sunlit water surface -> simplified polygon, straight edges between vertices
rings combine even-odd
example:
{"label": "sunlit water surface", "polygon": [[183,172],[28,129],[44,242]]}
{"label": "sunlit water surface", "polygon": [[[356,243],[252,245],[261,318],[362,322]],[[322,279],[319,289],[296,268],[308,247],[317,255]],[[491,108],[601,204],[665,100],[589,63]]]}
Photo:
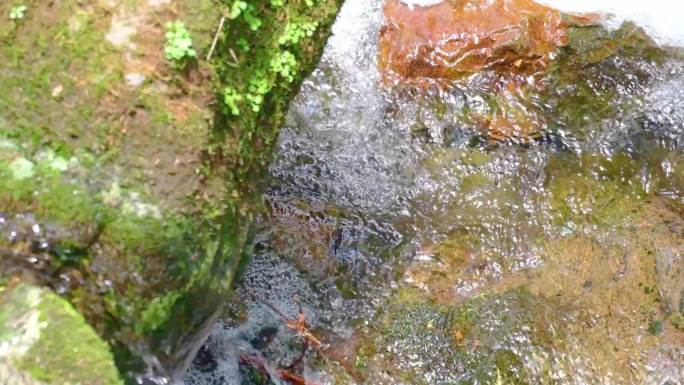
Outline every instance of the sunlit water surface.
{"label": "sunlit water surface", "polygon": [[[482,96],[467,87],[427,97],[395,93],[380,86],[377,65],[377,38],[382,19],[379,0],[346,0],[319,68],[309,77],[291,108],[270,173],[273,179],[266,196],[268,211],[260,220],[254,255],[221,319],[186,377],[185,385],[258,384],[240,357],[258,357],[274,383],[280,383],[278,371],[298,359],[302,339],[286,326],[284,318],[293,319],[302,311],[315,334],[326,344],[342,352],[364,343],[364,338],[375,338],[379,356],[388,356],[393,370],[357,362],[351,352],[351,366],[362,367],[367,384],[477,383],[465,362],[445,358],[454,356],[453,332],[440,329],[440,313],[422,323],[432,312],[405,315],[422,326],[399,336],[377,338],[377,323],[387,322],[384,312],[404,288],[419,288],[431,294],[443,289],[446,303],[457,303],[486,293],[503,292],[521,282],[542,287],[547,281],[530,278],[546,264],[540,249],[545,241],[578,234],[605,244],[629,245],[631,241],[591,223],[574,223],[552,209],[550,185],[556,181],[559,158],[582,173],[581,159],[602,159],[606,165],[619,169],[628,156],[624,184],[645,194],[682,202],[682,150],[684,146],[684,80],[679,64],[669,63],[654,76],[655,81],[642,91],[644,104],[610,121],[594,121],[579,136],[559,129],[554,140],[525,147],[504,144],[495,148],[473,145],[474,131],[459,125],[458,111],[468,102],[475,110]],[[478,342],[496,351],[504,348],[519,359],[530,383],[541,383],[544,373],[560,384],[627,384],[629,376],[612,373],[592,356],[592,338],[571,334],[583,329],[573,312],[549,312],[548,330],[569,324],[562,349],[538,345],[530,314],[547,313],[547,303],[525,300],[515,294],[504,294],[479,306],[480,328],[492,331]],[[624,344],[625,356],[633,355],[635,368],[647,384],[684,384],[684,344],[673,341],[652,345]],[[312,384],[354,383],[353,379],[340,380],[340,364],[320,359],[312,348],[296,370]],[[434,248],[454,234],[468,234],[472,259],[457,273],[450,271],[449,263],[436,258]],[[442,281],[420,279],[422,271],[436,268],[445,273]],[[590,177],[602,189],[602,172],[599,166]],[[415,369],[423,377],[410,379],[397,373]],[[435,112],[435,97],[444,104],[447,111]],[[577,201],[577,212],[594,210]]]}

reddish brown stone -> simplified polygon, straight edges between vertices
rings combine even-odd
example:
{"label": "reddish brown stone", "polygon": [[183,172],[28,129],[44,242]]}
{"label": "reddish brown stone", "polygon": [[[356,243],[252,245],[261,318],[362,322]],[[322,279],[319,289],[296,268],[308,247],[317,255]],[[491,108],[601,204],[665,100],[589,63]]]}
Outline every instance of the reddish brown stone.
{"label": "reddish brown stone", "polygon": [[490,69],[507,74],[511,73],[528,76],[544,70],[558,48],[567,42],[567,27],[559,11],[536,3],[530,0],[450,0],[434,6],[411,8],[398,0],[387,0],[384,7],[385,24],[380,33],[380,67],[386,81],[393,83],[411,83],[421,85],[452,80],[486,69]]}

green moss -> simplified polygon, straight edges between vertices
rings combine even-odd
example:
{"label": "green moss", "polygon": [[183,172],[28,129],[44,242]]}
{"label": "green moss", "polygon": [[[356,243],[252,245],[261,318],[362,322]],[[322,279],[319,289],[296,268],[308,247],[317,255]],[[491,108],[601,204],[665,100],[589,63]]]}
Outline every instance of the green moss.
{"label": "green moss", "polygon": [[[437,375],[448,373],[459,378],[454,383],[465,385],[479,383],[494,384],[498,376],[508,384],[525,384],[529,383],[523,363],[525,359],[514,347],[515,336],[519,334],[530,336],[542,347],[551,346],[549,338],[545,334],[546,310],[541,311],[539,300],[523,289],[510,291],[505,293],[474,298],[458,305],[441,304],[429,301],[419,291],[402,289],[393,298],[383,312],[376,327],[376,335],[373,346],[366,352],[362,352],[365,360],[376,361],[373,366],[411,383],[423,383],[432,368],[441,368]],[[383,351],[387,359],[379,361],[372,356],[375,350]],[[411,365],[415,357],[420,357],[421,362],[429,362],[429,365]],[[477,349],[472,348],[473,343],[479,345]]]}
{"label": "green moss", "polygon": [[[3,63],[0,73],[0,104],[6,112],[4,116],[7,122],[7,133],[23,143],[41,144],[58,142],[64,144],[73,143],[73,137],[85,137],[92,134],[90,123],[94,117],[93,110],[113,79],[120,78],[120,58],[108,49],[102,29],[94,28],[101,20],[106,10],[98,7],[87,9],[79,7],[78,2],[69,0],[52,6],[36,1],[26,1],[30,11],[11,34],[0,34],[0,59]],[[79,78],[71,77],[72,73],[79,73]],[[0,11],[5,12],[4,5]]]}
{"label": "green moss", "polygon": [[642,205],[646,195],[642,189],[635,161],[623,154],[618,154],[614,159],[608,159],[595,155],[587,155],[580,159],[569,155],[560,155],[553,158],[546,168],[547,176],[546,187],[551,195],[551,205],[557,224],[563,224],[572,223],[577,224],[591,223],[606,228],[629,224]]}
{"label": "green moss", "polygon": [[[240,2],[226,1],[226,5],[236,10],[228,22],[217,52],[223,53],[224,61],[217,64],[221,87],[219,91],[227,107],[217,126],[216,134],[220,137],[236,134],[238,138],[237,142],[231,141],[224,142],[223,154],[233,159],[234,169],[232,177],[239,189],[253,190],[253,180],[259,180],[269,159],[278,129],[283,121],[287,107],[304,76],[311,72],[316,64],[341,1],[335,0],[319,1],[314,5],[302,0],[295,0],[283,5],[271,5],[268,1],[258,2]],[[250,17],[257,18],[262,22],[255,33]],[[230,51],[237,54],[237,62],[227,66],[226,61],[232,62]],[[246,45],[250,46],[248,52],[239,54]],[[246,10],[251,10],[248,18],[243,17]]]}
{"label": "green moss", "polygon": [[[75,0],[52,3],[33,0],[26,2],[29,10],[21,23],[0,23],[0,98],[2,141],[9,139],[14,148],[0,148],[0,206],[9,213],[33,213],[42,222],[57,224],[84,236],[83,228],[97,228],[94,244],[74,239],[54,241],[60,250],[52,263],[77,265],[87,283],[69,295],[103,336],[114,342],[121,367],[140,369],[134,355],[156,354],[162,364],[171,371],[183,365],[188,349],[227,297],[237,264],[247,254],[254,213],[260,209],[265,170],[289,104],[303,79],[316,66],[341,0],[293,1],[278,5],[267,1],[246,1],[234,18],[226,22],[211,64],[203,61],[223,11],[232,9],[234,1],[212,0],[176,2],[199,58],[182,72],[157,68],[139,88],[125,86],[123,74],[131,68],[123,60],[147,59],[139,51],[121,52],[106,41],[114,13],[135,11],[136,1],[110,6],[100,2],[85,5]],[[213,130],[206,88],[213,86],[221,105],[226,99],[220,94],[226,89],[235,89],[234,105],[217,112]],[[176,173],[190,179],[201,173],[203,180],[179,194]],[[169,20],[163,11],[149,16],[150,23]],[[55,153],[51,160],[38,157],[48,148]],[[133,40],[144,49],[153,49],[145,39]],[[77,167],[64,166],[73,157],[78,161]],[[9,11],[7,4],[1,4],[0,12]],[[163,53],[163,36],[158,48]]]}
{"label": "green moss", "polygon": [[153,331],[165,322],[166,322],[173,306],[181,294],[174,292],[172,292],[164,296],[153,299],[147,306],[142,313],[140,321],[136,324],[137,332],[141,334],[145,332]]}
{"label": "green moss", "polygon": [[575,135],[581,136],[584,128],[593,123],[611,117],[628,106],[631,100],[623,101],[616,97],[622,92],[616,85],[621,85],[623,89],[639,89],[631,85],[644,84],[651,78],[651,74],[643,68],[649,65],[662,63],[666,56],[665,51],[649,38],[645,31],[631,23],[625,23],[617,30],[612,32],[599,25],[591,25],[587,26],[571,25],[568,32],[568,44],[560,50],[558,57],[553,61],[545,81],[547,89],[540,95],[547,114],[555,124],[570,128]]}
{"label": "green moss", "polygon": [[40,216],[62,224],[95,222],[98,210],[97,205],[89,194],[79,185],[64,181],[59,173],[54,170],[44,167],[37,167],[29,178],[16,178],[16,172],[12,171],[11,165],[0,161],[0,201],[6,210],[17,212],[32,212]]}
{"label": "green moss", "polygon": [[98,337],[81,316],[72,306],[55,294],[45,290],[22,285],[12,289],[1,306],[0,310],[19,303],[24,305],[9,314],[0,311],[0,325],[7,326],[8,317],[18,319],[21,315],[37,311],[39,324],[28,332],[36,337],[25,341],[31,345],[26,352],[13,358],[14,363],[19,370],[46,384],[74,384],[115,385],[123,384],[113,363],[113,358],[107,344]]}

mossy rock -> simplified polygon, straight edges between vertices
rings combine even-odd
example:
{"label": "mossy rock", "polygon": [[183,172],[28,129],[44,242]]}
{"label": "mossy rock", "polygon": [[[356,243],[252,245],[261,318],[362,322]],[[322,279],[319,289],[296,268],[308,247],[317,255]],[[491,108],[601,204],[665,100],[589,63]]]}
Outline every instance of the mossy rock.
{"label": "mossy rock", "polygon": [[[129,379],[147,371],[169,378],[181,372],[229,293],[238,264],[250,254],[253,218],[262,207],[261,195],[268,164],[288,106],[302,82],[318,62],[341,0],[275,2],[218,0],[155,2],[144,0],[117,2],[67,0],[61,2],[27,1],[24,17],[0,23],[0,202],[2,208],[0,278],[28,272],[43,285],[59,289],[112,346],[121,373]],[[166,22],[182,21],[192,39],[196,55],[179,65],[164,58]],[[241,94],[240,115],[234,115],[224,96],[228,87]],[[206,60],[221,18],[227,16],[210,60]],[[0,4],[0,17],[6,18],[13,3]],[[245,4],[237,15],[232,12],[235,3]]]}
{"label": "mossy rock", "polygon": [[667,58],[673,56],[654,42],[643,29],[628,21],[615,31],[610,31],[600,25],[574,25],[569,28],[567,45],[561,48],[543,81],[544,90],[534,98],[540,98],[551,129],[564,128],[577,137],[582,138],[586,135],[586,129],[608,118],[614,117],[620,112],[634,107],[633,102],[636,98],[642,98],[644,89],[654,78],[654,74]]}
{"label": "mossy rock", "polygon": [[68,302],[46,289],[24,284],[3,289],[0,301],[0,375],[3,381],[24,385],[119,385],[123,382],[114,364],[113,356],[108,346],[85,321],[82,317]]}
{"label": "mossy rock", "polygon": [[[684,266],[677,253],[681,248],[682,207],[680,203],[664,198],[647,197],[634,200],[615,191],[615,203],[598,196],[597,202],[606,204],[590,214],[607,216],[588,234],[581,230],[569,235],[540,240],[534,252],[544,263],[528,271],[512,271],[505,269],[500,277],[483,283],[478,272],[468,272],[464,260],[471,242],[467,233],[456,233],[431,249],[439,263],[417,262],[406,271],[407,285],[397,290],[369,324],[358,354],[369,383],[385,384],[383,374],[406,383],[470,384],[479,383],[534,384],[552,382],[564,373],[576,373],[577,379],[600,382],[614,377],[625,383],[640,383],[650,378],[646,368],[652,363],[650,357],[641,353],[663,349],[676,356],[679,345],[669,343],[681,338],[682,321],[681,304],[683,290],[681,276]],[[455,291],[458,286],[472,284],[478,289],[464,297]],[[583,374],[581,368],[588,364],[592,369],[591,374]],[[581,224],[586,219],[580,215],[574,219]],[[619,210],[613,215],[607,215],[609,210]]]}

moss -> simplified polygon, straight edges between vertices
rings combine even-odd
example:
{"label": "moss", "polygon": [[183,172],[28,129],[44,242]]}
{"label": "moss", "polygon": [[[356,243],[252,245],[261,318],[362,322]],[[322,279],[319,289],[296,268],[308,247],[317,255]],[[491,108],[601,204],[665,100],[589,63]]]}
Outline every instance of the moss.
{"label": "moss", "polygon": [[[9,319],[20,319],[21,315],[36,312],[38,323],[35,328],[27,331],[34,335],[33,339],[25,341],[30,345],[26,351],[18,354],[12,359],[17,369],[46,384],[74,384],[115,385],[123,384],[114,365],[112,355],[107,344],[99,338],[87,324],[81,315],[68,303],[55,294],[43,289],[22,285],[9,289],[0,308],[0,325],[7,328]],[[22,305],[9,313],[2,311],[18,304]]]}
{"label": "moss", "polygon": [[[273,6],[268,1],[248,2],[252,15],[261,21],[259,29],[253,31],[248,17],[237,17],[228,21],[218,50],[224,59],[217,67],[221,87],[218,91],[222,94],[226,86],[236,95],[230,108],[226,109],[218,123],[216,135],[221,136],[233,134],[237,135],[237,142],[224,142],[224,155],[229,156],[236,167],[231,171],[232,177],[243,189],[254,190],[253,181],[262,179],[264,166],[268,163],[278,130],[283,121],[288,105],[304,76],[311,72],[317,63],[337,11],[342,2],[337,0],[322,0],[313,5],[303,0],[294,0],[282,6]],[[237,41],[248,41],[249,52],[241,53]],[[235,65],[227,65],[230,51],[237,53]],[[316,28],[303,28],[312,20],[316,20]],[[306,30],[294,39],[293,30]],[[232,5],[233,1],[226,1],[226,5]]]}
{"label": "moss", "polygon": [[[29,0],[26,18],[20,23],[0,23],[0,107],[4,112],[0,119],[1,141],[9,140],[13,148],[0,147],[0,204],[7,213],[33,213],[40,222],[58,225],[84,235],[80,228],[98,229],[93,240],[55,239],[54,269],[64,264],[77,267],[87,283],[68,295],[100,333],[114,343],[120,367],[138,371],[142,354],[155,354],[161,363],[163,375],[183,366],[190,349],[228,295],[237,264],[248,254],[253,217],[261,207],[261,194],[267,165],[288,105],[303,79],[317,64],[341,0],[294,1],[275,7],[268,1],[250,1],[240,16],[227,22],[211,63],[204,61],[222,13],[233,5],[233,1],[210,0],[194,1],[184,0],[144,15],[148,2],[130,1],[114,5],[70,0],[55,3]],[[199,60],[188,62],[185,70],[173,70],[154,56],[163,50],[163,30],[156,31],[156,25],[180,16],[190,32]],[[137,48],[114,47],[105,40],[115,17],[129,13],[139,15],[148,33],[132,37]],[[220,110],[212,123],[212,90],[218,95],[228,86],[245,96],[238,103],[240,115]],[[124,73],[151,69],[142,85],[132,87],[125,84]],[[61,160],[42,161],[38,155],[49,150],[68,163],[74,157],[78,164],[63,171]],[[1,4],[0,13],[7,11],[9,4]],[[27,160],[9,167],[17,159]]]}
{"label": "moss", "polygon": [[175,292],[173,292],[164,296],[153,299],[142,313],[140,321],[136,324],[137,332],[141,334],[145,332],[153,331],[166,321],[168,316],[171,312],[172,307],[179,298],[180,294]]}
{"label": "moss", "polygon": [[33,212],[41,217],[50,218],[54,221],[62,224],[91,222],[95,220],[97,209],[95,201],[83,188],[76,184],[64,181],[60,173],[43,164],[39,164],[29,178],[17,178],[11,170],[11,163],[7,163],[0,160],[0,201],[5,209],[11,212]]}
{"label": "moss", "polygon": [[569,129],[576,135],[581,136],[584,128],[595,122],[614,116],[620,111],[628,107],[633,100],[622,101],[618,96],[626,90],[636,97],[640,96],[640,87],[652,79],[647,67],[663,63],[666,57],[666,52],[650,39],[644,30],[631,23],[625,23],[617,30],[612,32],[599,25],[571,25],[568,31],[568,44],[560,50],[558,57],[554,60],[544,81],[546,88],[540,95],[545,111],[555,126],[559,125]]}
{"label": "moss", "polygon": [[678,330],[680,331],[684,331],[684,313],[680,312],[679,312],[672,314],[670,317],[670,321],[673,326]]}
{"label": "moss", "polygon": [[[16,26],[13,32],[0,35],[2,46],[0,54],[3,64],[0,75],[0,103],[6,110],[7,133],[21,141],[35,144],[62,143],[72,148],[73,137],[83,138],[88,136],[95,106],[99,104],[102,94],[114,79],[120,78],[120,59],[104,43],[103,28],[97,28],[106,10],[98,7],[80,8],[78,2],[70,0],[51,6],[39,1],[25,1],[30,11],[22,22]],[[0,7],[2,14],[6,13],[8,4]],[[72,73],[80,73],[79,78],[71,77]],[[59,86],[63,91],[56,93]],[[66,103],[70,108],[63,108]]]}
{"label": "moss", "polygon": [[624,154],[619,154],[613,159],[608,159],[598,155],[586,155],[579,159],[572,155],[557,155],[549,163],[546,168],[547,176],[546,187],[551,195],[550,200],[556,222],[562,225],[570,223],[576,224],[591,223],[607,228],[629,224],[631,220],[639,210],[646,195],[642,189],[635,160]]}

